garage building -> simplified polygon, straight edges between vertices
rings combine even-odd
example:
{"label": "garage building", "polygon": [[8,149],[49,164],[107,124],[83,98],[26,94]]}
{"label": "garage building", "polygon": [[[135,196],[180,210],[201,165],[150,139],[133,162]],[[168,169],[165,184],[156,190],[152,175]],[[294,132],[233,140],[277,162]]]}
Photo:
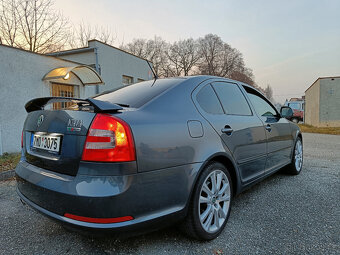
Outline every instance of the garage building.
{"label": "garage building", "polygon": [[317,127],[340,127],[340,76],[335,77],[321,77],[316,80],[305,92],[305,123]]}

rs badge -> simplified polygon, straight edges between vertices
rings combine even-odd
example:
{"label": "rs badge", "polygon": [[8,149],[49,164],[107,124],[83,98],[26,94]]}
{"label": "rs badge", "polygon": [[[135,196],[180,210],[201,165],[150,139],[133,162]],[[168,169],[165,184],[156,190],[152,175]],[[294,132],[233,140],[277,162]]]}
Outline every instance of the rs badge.
{"label": "rs badge", "polygon": [[67,127],[67,131],[77,132],[81,131],[81,128],[83,124],[83,121],[81,120],[73,119],[69,119],[68,122]]}

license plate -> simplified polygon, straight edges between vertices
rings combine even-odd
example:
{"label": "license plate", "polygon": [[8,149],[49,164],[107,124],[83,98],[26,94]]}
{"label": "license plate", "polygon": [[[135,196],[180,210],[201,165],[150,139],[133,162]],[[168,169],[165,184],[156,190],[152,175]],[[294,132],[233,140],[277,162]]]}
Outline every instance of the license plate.
{"label": "license plate", "polygon": [[32,134],[31,141],[31,147],[33,148],[40,149],[53,152],[59,152],[60,148],[61,137],[59,136],[44,134]]}

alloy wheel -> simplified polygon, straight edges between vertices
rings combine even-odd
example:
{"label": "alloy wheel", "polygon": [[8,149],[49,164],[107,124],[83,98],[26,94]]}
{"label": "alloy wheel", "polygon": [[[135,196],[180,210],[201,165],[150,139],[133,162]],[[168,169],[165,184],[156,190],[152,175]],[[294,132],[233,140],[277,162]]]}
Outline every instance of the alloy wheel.
{"label": "alloy wheel", "polygon": [[231,194],[230,185],[228,178],[224,172],[220,170],[214,170],[208,175],[203,184],[200,191],[199,202],[199,216],[200,222],[204,230],[210,233],[217,232],[221,228],[227,217],[230,206],[230,198]]}
{"label": "alloy wheel", "polygon": [[296,142],[295,151],[295,166],[297,171],[300,171],[302,167],[303,157],[303,153],[302,144],[301,140],[299,140]]}

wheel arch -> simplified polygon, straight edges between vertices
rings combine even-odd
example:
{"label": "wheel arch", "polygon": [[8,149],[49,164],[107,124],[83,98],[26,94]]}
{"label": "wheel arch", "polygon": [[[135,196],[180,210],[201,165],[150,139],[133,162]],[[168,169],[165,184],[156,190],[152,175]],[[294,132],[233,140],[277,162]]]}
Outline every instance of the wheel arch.
{"label": "wheel arch", "polygon": [[300,138],[302,142],[303,140],[302,134],[299,130],[299,132],[297,132],[297,134],[296,138]]}
{"label": "wheel arch", "polygon": [[189,204],[192,198],[193,192],[199,178],[202,173],[203,169],[208,165],[213,162],[217,162],[223,164],[228,170],[230,174],[232,179],[233,195],[236,195],[240,193],[241,189],[241,184],[239,176],[239,171],[238,173],[237,167],[234,161],[231,156],[226,153],[220,152],[222,153],[216,153],[212,155],[207,159],[204,161],[199,170],[192,185],[189,198],[187,202],[187,206]]}
{"label": "wheel arch", "polygon": [[299,137],[303,143],[303,138],[302,133],[299,127],[296,125],[291,124],[291,126],[293,130],[293,140],[294,138],[291,151],[291,160],[293,160],[293,154],[296,142]]}
{"label": "wheel arch", "polygon": [[[211,158],[204,166],[204,167],[210,163],[213,162],[217,162],[223,164],[228,170],[230,174],[232,181],[233,193],[234,195],[238,194],[238,189],[240,185],[239,186],[238,179],[239,181],[237,171],[233,161],[228,157],[226,155],[220,154],[221,155],[216,155]],[[202,170],[204,169],[203,167]]]}

